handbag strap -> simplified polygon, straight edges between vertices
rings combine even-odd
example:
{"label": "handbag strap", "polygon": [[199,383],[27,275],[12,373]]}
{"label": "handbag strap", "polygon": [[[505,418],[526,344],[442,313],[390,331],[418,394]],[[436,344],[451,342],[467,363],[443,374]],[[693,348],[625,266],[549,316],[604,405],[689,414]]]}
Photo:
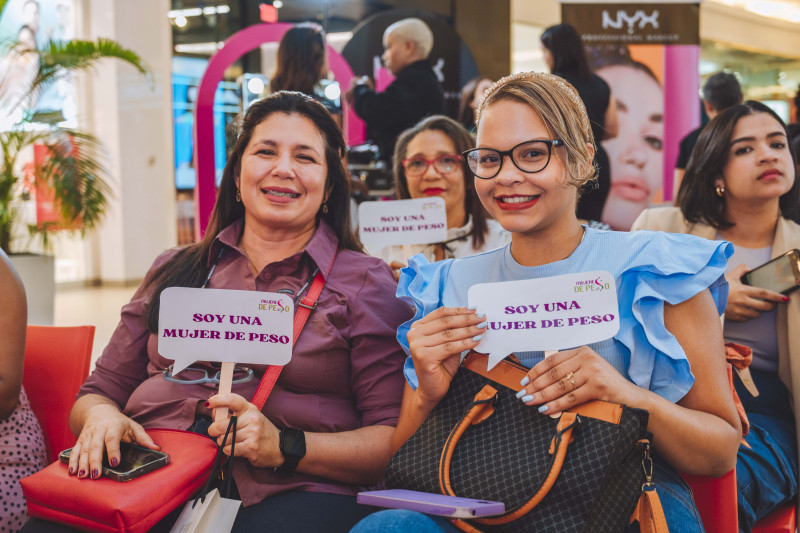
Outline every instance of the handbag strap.
{"label": "handbag strap", "polygon": [[[487,525],[499,525],[509,523],[528,513],[541,502],[553,486],[563,466],[569,444],[572,440],[572,433],[575,427],[580,424],[580,418],[578,414],[569,412],[563,412],[560,418],[550,448],[551,459],[547,475],[540,486],[529,500],[520,506],[496,517],[486,518],[477,518],[473,521]],[[450,477],[450,467],[455,448],[459,440],[470,426],[479,424],[491,416],[494,410],[492,405],[497,396],[497,390],[490,385],[486,385],[475,397],[470,407],[459,423],[454,427],[445,443],[439,462],[439,480],[442,493],[451,496],[456,496],[452,488]]]}
{"label": "handbag strap", "polygon": [[638,521],[641,533],[668,533],[668,527],[660,499],[656,491],[654,486],[644,488],[633,514],[631,522]]}
{"label": "handbag strap", "polygon": [[[334,252],[334,256],[324,276],[318,270],[306,296],[301,299],[295,314],[293,324],[293,346],[295,345],[304,326],[310,314],[317,306],[318,300],[324,286],[325,280],[331,271],[336,255]],[[270,365],[265,372],[251,401],[259,410],[261,410],[274,387],[284,366]]]}

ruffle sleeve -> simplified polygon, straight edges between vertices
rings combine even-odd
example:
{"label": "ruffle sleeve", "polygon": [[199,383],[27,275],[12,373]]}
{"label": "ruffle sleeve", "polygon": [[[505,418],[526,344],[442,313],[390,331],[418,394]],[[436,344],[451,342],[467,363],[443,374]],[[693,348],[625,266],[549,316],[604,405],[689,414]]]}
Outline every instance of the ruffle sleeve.
{"label": "ruffle sleeve", "polygon": [[664,322],[664,303],[679,304],[708,288],[721,315],[727,305],[728,287],[724,277],[727,261],[733,252],[733,246],[728,242],[706,240],[695,236],[643,231],[637,233],[650,240],[627,266],[618,279],[618,298],[622,328],[615,337],[631,351],[629,377],[635,384],[652,391],[673,402],[680,400],[692,387],[694,380],[685,352],[677,340],[666,328]]}
{"label": "ruffle sleeve", "polygon": [[397,340],[408,357],[404,366],[404,374],[408,383],[416,390],[418,382],[410,354],[407,335],[412,324],[436,309],[442,306],[442,295],[452,263],[451,259],[431,263],[420,253],[408,259],[408,266],[401,270],[396,295],[399,299],[410,304],[414,307],[415,313],[413,317],[399,326],[397,332]]}

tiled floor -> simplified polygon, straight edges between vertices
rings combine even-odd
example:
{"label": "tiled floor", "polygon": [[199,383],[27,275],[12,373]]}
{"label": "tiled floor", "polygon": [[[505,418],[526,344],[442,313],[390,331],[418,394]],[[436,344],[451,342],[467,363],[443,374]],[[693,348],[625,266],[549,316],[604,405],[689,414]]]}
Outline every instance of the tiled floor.
{"label": "tiled floor", "polygon": [[65,326],[92,325],[96,327],[92,358],[92,366],[107,344],[120,319],[120,310],[123,305],[128,302],[135,291],[136,287],[84,287],[76,288],[57,289],[56,294],[54,326]]}

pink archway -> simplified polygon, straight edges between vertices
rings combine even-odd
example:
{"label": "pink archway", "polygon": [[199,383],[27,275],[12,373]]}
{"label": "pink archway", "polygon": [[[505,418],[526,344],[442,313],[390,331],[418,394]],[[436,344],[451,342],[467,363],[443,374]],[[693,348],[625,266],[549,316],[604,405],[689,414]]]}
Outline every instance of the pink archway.
{"label": "pink archway", "polygon": [[[213,109],[214,98],[218,84],[223,78],[225,70],[246,53],[256,49],[263,43],[279,41],[287,30],[294,26],[288,23],[257,24],[233,34],[211,59],[200,83],[196,103],[193,135],[194,141],[194,164],[196,171],[195,202],[195,239],[200,240],[205,231],[216,199]],[[353,75],[352,69],[342,56],[328,45],[329,67],[344,92],[348,87]],[[364,140],[364,125],[342,98],[344,117],[344,131],[348,144],[356,144]]]}

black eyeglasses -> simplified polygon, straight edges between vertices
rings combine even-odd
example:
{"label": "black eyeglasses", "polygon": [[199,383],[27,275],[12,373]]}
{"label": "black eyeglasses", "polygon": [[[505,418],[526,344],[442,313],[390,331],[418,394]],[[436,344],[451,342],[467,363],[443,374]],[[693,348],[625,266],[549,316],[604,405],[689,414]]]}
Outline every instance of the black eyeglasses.
{"label": "black eyeglasses", "polygon": [[550,140],[532,140],[521,143],[506,151],[501,151],[489,148],[477,148],[462,152],[470,169],[475,176],[481,179],[490,179],[495,177],[501,170],[506,154],[518,169],[526,173],[536,173],[545,169],[549,163],[553,146],[558,147],[564,145],[563,141],[556,139]]}

